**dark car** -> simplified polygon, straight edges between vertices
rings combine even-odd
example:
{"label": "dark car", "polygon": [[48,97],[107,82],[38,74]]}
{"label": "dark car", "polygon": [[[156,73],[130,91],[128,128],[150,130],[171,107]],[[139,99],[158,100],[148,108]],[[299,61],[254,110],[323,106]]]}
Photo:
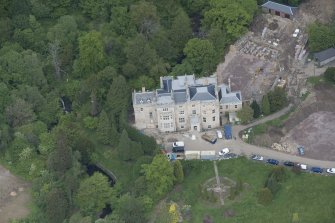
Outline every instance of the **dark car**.
{"label": "dark car", "polygon": [[311,172],[318,173],[322,173],[323,171],[323,169],[319,167],[312,167],[311,170]]}
{"label": "dark car", "polygon": [[286,166],[292,167],[295,166],[295,163],[290,161],[285,161],[283,164]]}
{"label": "dark car", "polygon": [[279,163],[279,161],[274,159],[269,159],[268,158],[267,163],[274,165],[278,165]]}
{"label": "dark car", "polygon": [[223,154],[223,159],[231,159],[236,158],[239,156],[237,154],[233,153],[228,153],[224,155]]}

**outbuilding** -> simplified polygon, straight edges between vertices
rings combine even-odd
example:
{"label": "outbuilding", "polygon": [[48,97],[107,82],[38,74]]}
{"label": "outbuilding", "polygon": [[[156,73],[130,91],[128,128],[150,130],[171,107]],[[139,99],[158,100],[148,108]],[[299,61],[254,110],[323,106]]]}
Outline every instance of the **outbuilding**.
{"label": "outbuilding", "polygon": [[264,12],[268,12],[268,13],[283,17],[284,18],[292,19],[297,9],[297,7],[293,7],[285,5],[270,1],[268,1],[262,5],[262,8]]}
{"label": "outbuilding", "polygon": [[316,53],[314,54],[314,58],[317,66],[319,66],[319,67],[324,65],[335,60],[335,48],[333,47]]}

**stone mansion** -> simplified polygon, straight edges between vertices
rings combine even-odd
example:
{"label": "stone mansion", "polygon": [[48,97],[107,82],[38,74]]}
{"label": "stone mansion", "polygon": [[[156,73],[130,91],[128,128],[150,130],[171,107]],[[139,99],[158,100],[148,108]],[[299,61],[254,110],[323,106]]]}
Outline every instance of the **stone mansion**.
{"label": "stone mansion", "polygon": [[227,112],[229,113],[237,111],[242,108],[242,97],[240,91],[232,92],[230,88],[230,83],[228,86],[224,84],[218,86],[216,76],[197,78],[193,75],[187,75],[174,78],[172,76],[160,77],[160,88],[152,91],[146,91],[144,86],[140,92],[134,91],[132,95],[133,104],[135,116],[135,125],[137,129],[156,128],[163,132],[169,132],[191,130],[200,131],[219,127]]}

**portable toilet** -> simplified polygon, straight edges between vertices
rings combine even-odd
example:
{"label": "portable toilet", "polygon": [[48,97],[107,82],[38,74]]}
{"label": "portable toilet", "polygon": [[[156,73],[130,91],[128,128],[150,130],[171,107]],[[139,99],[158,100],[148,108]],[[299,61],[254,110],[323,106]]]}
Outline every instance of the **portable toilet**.
{"label": "portable toilet", "polygon": [[224,124],[224,129],[225,139],[232,139],[232,129],[231,125],[227,124],[225,126]]}

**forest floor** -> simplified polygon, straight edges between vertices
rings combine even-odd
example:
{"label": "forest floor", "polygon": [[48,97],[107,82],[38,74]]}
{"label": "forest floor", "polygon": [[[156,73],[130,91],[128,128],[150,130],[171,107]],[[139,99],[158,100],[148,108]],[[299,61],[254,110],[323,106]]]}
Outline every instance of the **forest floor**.
{"label": "forest floor", "polygon": [[30,211],[28,207],[31,201],[31,196],[29,192],[31,185],[28,183],[11,174],[8,170],[1,166],[0,167],[0,223],[7,223],[11,219],[18,219],[26,217]]}

